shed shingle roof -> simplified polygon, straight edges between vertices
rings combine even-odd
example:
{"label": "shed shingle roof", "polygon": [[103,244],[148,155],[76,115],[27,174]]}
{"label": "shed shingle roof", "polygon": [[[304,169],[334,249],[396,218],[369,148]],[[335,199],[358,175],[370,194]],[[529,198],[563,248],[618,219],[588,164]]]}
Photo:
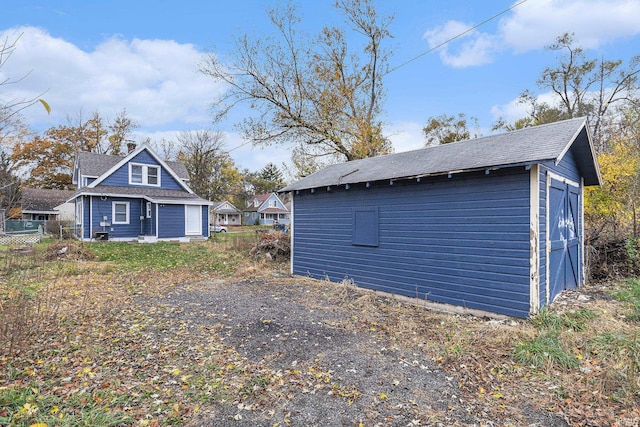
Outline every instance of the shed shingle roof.
{"label": "shed shingle roof", "polygon": [[579,169],[585,180],[585,185],[599,185],[601,179],[585,117],[568,120],[475,139],[384,156],[368,158],[329,166],[280,190],[284,192],[328,186],[369,182],[383,180],[394,180],[490,168],[496,168],[547,161],[559,161],[573,145]]}

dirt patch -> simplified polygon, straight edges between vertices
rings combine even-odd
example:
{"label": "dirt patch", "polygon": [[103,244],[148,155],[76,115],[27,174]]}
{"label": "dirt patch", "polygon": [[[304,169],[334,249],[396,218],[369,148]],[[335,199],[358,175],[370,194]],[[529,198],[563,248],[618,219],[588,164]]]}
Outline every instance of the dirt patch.
{"label": "dirt patch", "polygon": [[[234,349],[260,374],[255,377],[253,389],[248,391],[244,399],[221,398],[204,405],[199,413],[188,425],[249,426],[298,425],[302,426],[413,425],[494,425],[493,415],[485,413],[479,403],[465,399],[455,376],[445,371],[415,342],[392,338],[382,326],[385,313],[362,313],[363,304],[375,310],[375,304],[395,304],[390,300],[352,288],[301,279],[232,282],[213,282],[177,287],[161,297],[138,300],[143,305],[165,307],[158,312],[175,324],[187,324],[190,331],[214,327],[223,343]],[[562,420],[545,412],[523,407],[516,422],[518,425],[561,426],[566,425]]]}

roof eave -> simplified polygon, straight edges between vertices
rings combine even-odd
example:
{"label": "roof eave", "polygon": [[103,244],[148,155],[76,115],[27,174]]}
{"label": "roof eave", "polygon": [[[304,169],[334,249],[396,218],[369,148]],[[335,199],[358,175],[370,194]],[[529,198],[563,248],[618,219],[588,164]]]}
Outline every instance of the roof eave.
{"label": "roof eave", "polygon": [[53,210],[35,210],[23,209],[22,212],[24,214],[59,214],[59,211]]}
{"label": "roof eave", "polygon": [[319,186],[297,187],[295,183],[277,191],[280,193],[286,193],[294,191],[309,190],[316,188],[333,187],[348,185],[366,184],[368,182],[395,182],[419,179],[433,177],[483,171],[493,171],[506,168],[517,167],[530,167],[531,165],[540,163],[549,160],[553,161],[556,159],[540,159],[542,160],[526,161],[508,164],[465,169],[448,171],[441,171],[430,173],[379,179],[370,181],[363,181],[343,182]]}

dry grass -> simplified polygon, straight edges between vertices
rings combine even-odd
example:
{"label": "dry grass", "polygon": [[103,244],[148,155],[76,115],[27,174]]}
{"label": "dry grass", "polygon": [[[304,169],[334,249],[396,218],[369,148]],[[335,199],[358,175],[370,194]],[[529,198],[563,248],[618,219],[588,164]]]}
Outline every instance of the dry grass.
{"label": "dry grass", "polygon": [[[117,330],[123,310],[141,295],[161,295],[179,283],[214,283],[222,287],[226,281],[262,280],[278,286],[303,285],[311,290],[304,302],[311,310],[316,306],[333,306],[351,314],[347,320],[336,320],[332,326],[359,329],[379,336],[379,340],[389,347],[395,346],[424,355],[454,378],[467,403],[496,420],[515,419],[522,415],[523,403],[537,411],[549,411],[563,418],[571,425],[629,425],[640,416],[640,338],[637,323],[630,320],[631,306],[612,297],[625,284],[621,282],[585,287],[578,292],[565,292],[548,311],[531,320],[500,320],[435,312],[358,288],[347,282],[338,284],[298,277],[286,277],[290,265],[247,256],[248,246],[256,241],[254,235],[235,238],[232,233],[207,244],[205,253],[225,252],[210,258],[219,270],[181,266],[162,270],[122,270],[116,262],[67,260],[63,262],[45,262],[45,250],[41,248],[26,256],[3,251],[0,264],[0,339],[7,343],[0,357],[6,363],[23,363],[50,353],[52,360],[44,360],[43,365],[62,366],[59,350],[72,355],[76,347],[90,361],[101,349],[89,347],[89,339],[104,340],[108,331],[125,336],[130,332]],[[561,348],[572,363],[565,365],[553,358],[543,344]],[[517,356],[517,349],[525,349],[520,360]],[[558,338],[546,341],[539,339],[547,336]],[[136,352],[151,351],[139,347]],[[24,381],[36,378],[25,375]]]}
{"label": "dry grass", "polygon": [[[586,287],[578,292],[566,292],[547,310],[531,320],[510,319],[500,320],[435,312],[419,308],[420,300],[414,306],[358,288],[347,282],[338,284],[304,279],[332,303],[351,310],[361,327],[385,334],[390,343],[425,353],[445,370],[457,376],[460,386],[470,399],[474,399],[498,419],[506,416],[517,417],[517,408],[524,399],[535,407],[559,414],[571,425],[626,425],[640,415],[640,334],[637,323],[628,321],[630,307],[610,297],[621,284],[607,284],[596,287]],[[518,349],[524,356],[519,360]]]}

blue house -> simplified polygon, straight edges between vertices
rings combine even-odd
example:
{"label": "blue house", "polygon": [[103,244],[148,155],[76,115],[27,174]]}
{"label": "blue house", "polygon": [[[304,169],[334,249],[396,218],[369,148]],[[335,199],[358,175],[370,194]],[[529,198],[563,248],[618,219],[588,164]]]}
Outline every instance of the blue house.
{"label": "blue house", "polygon": [[290,218],[290,211],[276,193],[266,193],[256,195],[247,202],[247,207],[244,211],[244,216],[243,223],[246,225],[272,225],[276,224],[289,225],[291,221]]}
{"label": "blue house", "polygon": [[281,190],[293,194],[292,273],[339,282],[346,279],[361,287],[447,305],[458,311],[492,312],[524,318],[537,312],[565,289],[573,289],[584,283],[583,193],[584,186],[600,185],[601,178],[587,122],[580,118],[487,137],[407,152],[332,165]]}
{"label": "blue house", "polygon": [[73,183],[77,185],[77,191],[70,201],[75,201],[76,215],[76,229],[79,238],[83,240],[103,239],[125,241],[137,240],[147,242],[162,240],[175,240],[182,241],[201,240],[209,237],[209,207],[212,203],[197,196],[187,185],[188,172],[182,163],[164,161],[146,144],[142,144],[124,156],[109,155],[83,152],[78,153],[74,166]]}

